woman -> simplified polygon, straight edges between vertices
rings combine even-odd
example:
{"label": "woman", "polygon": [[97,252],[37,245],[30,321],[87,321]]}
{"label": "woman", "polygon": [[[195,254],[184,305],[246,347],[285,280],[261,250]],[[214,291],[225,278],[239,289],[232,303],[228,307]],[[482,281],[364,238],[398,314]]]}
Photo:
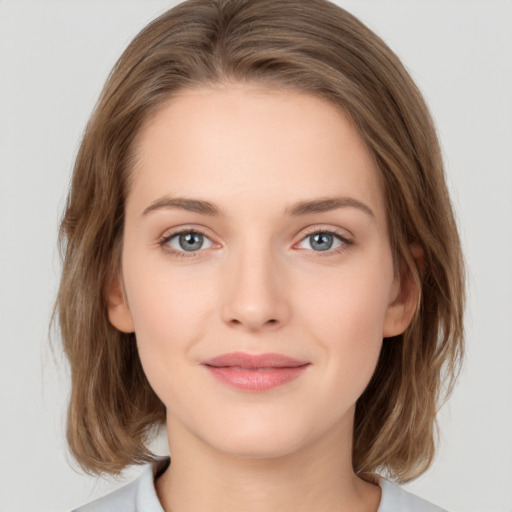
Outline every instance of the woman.
{"label": "woman", "polygon": [[129,46],[114,69],[86,131],[77,160],[62,231],[66,249],[58,306],[65,349],[71,363],[73,386],[68,421],[68,439],[72,452],[86,471],[117,473],[129,464],[153,461],[145,443],[155,425],[166,424],[172,460],[155,461],[137,482],[81,510],[212,510],[234,507],[250,510],[440,510],[378,476],[377,472],[402,483],[426,471],[434,454],[433,432],[443,373],[451,384],[462,350],[463,273],[459,241],[446,189],[436,136],[424,101],[400,62],[378,37],[343,10],[325,1],[185,1],[150,24]]}

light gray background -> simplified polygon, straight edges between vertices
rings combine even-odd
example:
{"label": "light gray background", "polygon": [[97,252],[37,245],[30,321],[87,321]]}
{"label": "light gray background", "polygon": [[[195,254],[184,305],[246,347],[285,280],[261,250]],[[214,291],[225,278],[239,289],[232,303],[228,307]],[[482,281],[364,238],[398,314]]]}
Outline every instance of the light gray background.
{"label": "light gray background", "polygon": [[[64,441],[65,406],[68,392],[68,373],[59,349],[53,357],[48,345],[48,324],[59,275],[59,261],[56,249],[56,230],[81,133],[107,74],[127,43],[145,24],[174,3],[166,0],[55,1],[0,0],[0,512],[65,511],[122,484],[100,481],[76,473],[70,468]],[[455,512],[512,512],[512,499],[512,23],[512,2],[508,0],[341,0],[337,3],[347,8],[380,34],[403,60],[424,93],[433,112],[441,136],[450,186],[462,233],[469,272],[469,296],[467,331],[468,354],[465,369],[455,394],[441,412],[441,446],[436,462],[426,475],[408,486],[415,492]],[[136,476],[140,467],[126,473],[127,480]]]}

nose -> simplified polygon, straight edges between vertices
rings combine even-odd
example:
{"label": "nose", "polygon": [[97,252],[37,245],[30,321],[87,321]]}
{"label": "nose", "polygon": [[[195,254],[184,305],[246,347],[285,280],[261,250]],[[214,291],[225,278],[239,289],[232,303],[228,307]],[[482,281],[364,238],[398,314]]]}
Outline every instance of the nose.
{"label": "nose", "polygon": [[222,314],[223,320],[231,326],[252,332],[278,329],[287,322],[290,314],[289,304],[287,299],[283,271],[274,255],[268,246],[255,248],[253,243],[250,247],[245,247],[243,251],[233,254],[229,266],[229,278],[224,283]]}

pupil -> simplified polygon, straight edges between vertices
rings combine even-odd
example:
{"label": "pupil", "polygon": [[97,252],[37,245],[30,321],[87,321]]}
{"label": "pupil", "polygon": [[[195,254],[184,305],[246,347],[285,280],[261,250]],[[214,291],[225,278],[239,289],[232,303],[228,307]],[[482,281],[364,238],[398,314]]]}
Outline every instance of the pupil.
{"label": "pupil", "polygon": [[320,251],[324,251],[330,249],[333,242],[333,236],[325,233],[318,233],[313,236],[313,241],[311,245],[315,249]]}
{"label": "pupil", "polygon": [[203,236],[199,234],[195,233],[189,233],[180,235],[179,239],[180,245],[185,251],[191,251],[196,250],[201,248]]}

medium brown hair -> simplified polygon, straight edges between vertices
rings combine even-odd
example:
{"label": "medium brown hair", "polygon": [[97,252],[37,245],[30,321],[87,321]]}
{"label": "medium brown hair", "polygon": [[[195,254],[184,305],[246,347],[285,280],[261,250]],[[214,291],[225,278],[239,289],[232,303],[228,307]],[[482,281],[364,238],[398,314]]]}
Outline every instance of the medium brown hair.
{"label": "medium brown hair", "polygon": [[[84,470],[94,473],[119,473],[126,465],[151,461],[154,457],[146,446],[156,426],[165,423],[165,407],[148,384],[138,356],[135,335],[118,332],[108,321],[105,291],[118,269],[129,173],[133,163],[133,143],[144,122],[179,90],[216,83],[257,83],[281,89],[297,90],[320,97],[341,108],[354,121],[380,171],[386,202],[391,244],[396,268],[410,273],[422,290],[415,316],[404,334],[384,341],[376,372],[356,405],[353,452],[353,470],[362,475],[378,471],[403,482],[418,476],[430,465],[435,449],[435,418],[441,399],[452,387],[463,350],[464,275],[460,243],[445,182],[442,161],[434,126],[423,98],[398,58],[379,37],[346,11],[325,0],[188,0],[174,7],[148,25],[128,46],[110,75],[86,129],[75,164],[72,183],[60,231],[64,262],[57,307],[64,348],[71,365],[72,387],[67,424],[67,438],[71,452]],[[422,248],[425,262],[420,272],[410,250],[413,244]]]}

